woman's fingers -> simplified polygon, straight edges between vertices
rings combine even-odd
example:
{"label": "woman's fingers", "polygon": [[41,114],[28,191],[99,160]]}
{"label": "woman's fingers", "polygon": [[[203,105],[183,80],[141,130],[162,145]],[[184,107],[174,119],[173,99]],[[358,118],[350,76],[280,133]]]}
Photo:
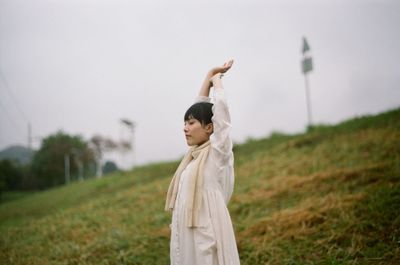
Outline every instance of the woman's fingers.
{"label": "woman's fingers", "polygon": [[233,63],[233,60],[229,60],[231,61],[224,63],[223,68],[222,66],[222,71],[220,71],[224,73],[230,69]]}
{"label": "woman's fingers", "polygon": [[217,73],[224,73],[228,71],[231,67],[233,64],[233,60],[229,60],[231,61],[226,62],[220,67],[216,67],[211,70],[211,72],[214,76]]}
{"label": "woman's fingers", "polygon": [[224,69],[225,67],[227,71],[230,67],[231,69],[231,67],[233,64],[233,60],[231,60],[225,63],[224,64]]}

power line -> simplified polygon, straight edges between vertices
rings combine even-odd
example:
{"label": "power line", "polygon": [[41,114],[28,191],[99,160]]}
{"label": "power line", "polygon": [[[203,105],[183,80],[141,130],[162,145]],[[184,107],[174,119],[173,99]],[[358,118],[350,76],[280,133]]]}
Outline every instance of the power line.
{"label": "power line", "polygon": [[[17,122],[16,124],[14,118],[13,120],[10,114],[7,109],[1,102],[0,100],[0,106],[4,111],[4,112],[9,119],[11,123],[18,132],[21,132],[21,128],[17,125]],[[24,133],[23,134],[24,136]]]}
{"label": "power line", "polygon": [[[0,75],[4,85],[3,87],[6,89],[9,95],[14,103],[14,105],[19,112],[21,116],[25,121],[28,126],[28,146],[31,150],[32,144],[31,125],[27,116],[21,107],[21,106],[15,95],[9,87],[7,80],[0,68]],[[5,106],[0,101],[0,104],[4,111],[6,115],[9,119],[18,132],[21,132],[21,130],[12,117]],[[25,133],[21,134],[25,136]]]}
{"label": "power line", "polygon": [[28,120],[27,116],[20,106],[20,105],[14,94],[11,89],[10,89],[7,81],[2,71],[0,69],[0,75],[3,81],[4,86],[8,92],[14,102],[15,105],[18,110],[27,123],[29,123],[29,118]]}
{"label": "power line", "polygon": [[15,134],[9,134],[9,132],[6,133],[5,134],[3,130],[2,133],[0,135],[0,146],[5,145],[10,145],[11,142],[16,143],[20,143],[22,142],[20,138]]}

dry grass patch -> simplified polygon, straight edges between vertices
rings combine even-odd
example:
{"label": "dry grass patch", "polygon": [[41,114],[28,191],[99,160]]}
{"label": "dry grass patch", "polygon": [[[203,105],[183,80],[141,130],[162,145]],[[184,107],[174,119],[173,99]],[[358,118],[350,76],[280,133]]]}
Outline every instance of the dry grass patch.
{"label": "dry grass patch", "polygon": [[258,243],[280,239],[291,239],[308,236],[318,231],[318,226],[325,224],[329,226],[335,219],[331,217],[337,216],[344,217],[348,212],[348,208],[365,197],[361,192],[360,194],[350,195],[344,195],[340,196],[336,194],[329,194],[323,197],[310,197],[298,204],[295,208],[285,209],[275,213],[268,217],[267,217],[240,234],[240,237],[249,238]]}

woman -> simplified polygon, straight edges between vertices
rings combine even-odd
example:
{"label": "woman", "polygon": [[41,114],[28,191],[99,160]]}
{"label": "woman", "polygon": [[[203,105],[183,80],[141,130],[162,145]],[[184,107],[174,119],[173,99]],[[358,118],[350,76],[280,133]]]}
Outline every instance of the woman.
{"label": "woman", "polygon": [[[232,142],[229,136],[230,126],[230,117],[224,94],[221,78],[232,66],[233,59],[220,67],[213,68],[208,72],[201,88],[197,102],[188,109],[184,116],[184,131],[187,143],[191,147],[181,162],[169,186],[165,209],[173,211],[172,217],[170,250],[171,264],[176,265],[235,265],[240,264],[234,233],[229,213],[226,206],[232,194],[234,180]],[[213,103],[211,105],[209,95],[212,86],[214,92]]]}

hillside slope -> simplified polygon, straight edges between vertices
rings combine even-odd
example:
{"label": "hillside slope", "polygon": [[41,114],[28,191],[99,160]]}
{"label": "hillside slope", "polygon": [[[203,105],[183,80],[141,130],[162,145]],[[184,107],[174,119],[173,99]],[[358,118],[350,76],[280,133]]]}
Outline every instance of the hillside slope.
{"label": "hillside slope", "polygon": [[[276,133],[267,139],[255,140],[234,147],[236,179],[235,191],[229,206],[236,233],[242,264],[400,264],[400,108],[375,116],[356,118],[334,126],[318,126],[306,133],[297,135],[287,135]],[[170,215],[163,211],[165,193],[177,162],[150,165],[106,178],[78,183],[40,193],[0,205],[0,264],[169,264],[169,229]]]}
{"label": "hillside slope", "polygon": [[34,151],[30,150],[30,149],[23,146],[17,145],[13,145],[15,146],[10,146],[0,151],[0,160],[7,159],[19,162],[20,164],[25,165],[31,162],[33,155]]}

